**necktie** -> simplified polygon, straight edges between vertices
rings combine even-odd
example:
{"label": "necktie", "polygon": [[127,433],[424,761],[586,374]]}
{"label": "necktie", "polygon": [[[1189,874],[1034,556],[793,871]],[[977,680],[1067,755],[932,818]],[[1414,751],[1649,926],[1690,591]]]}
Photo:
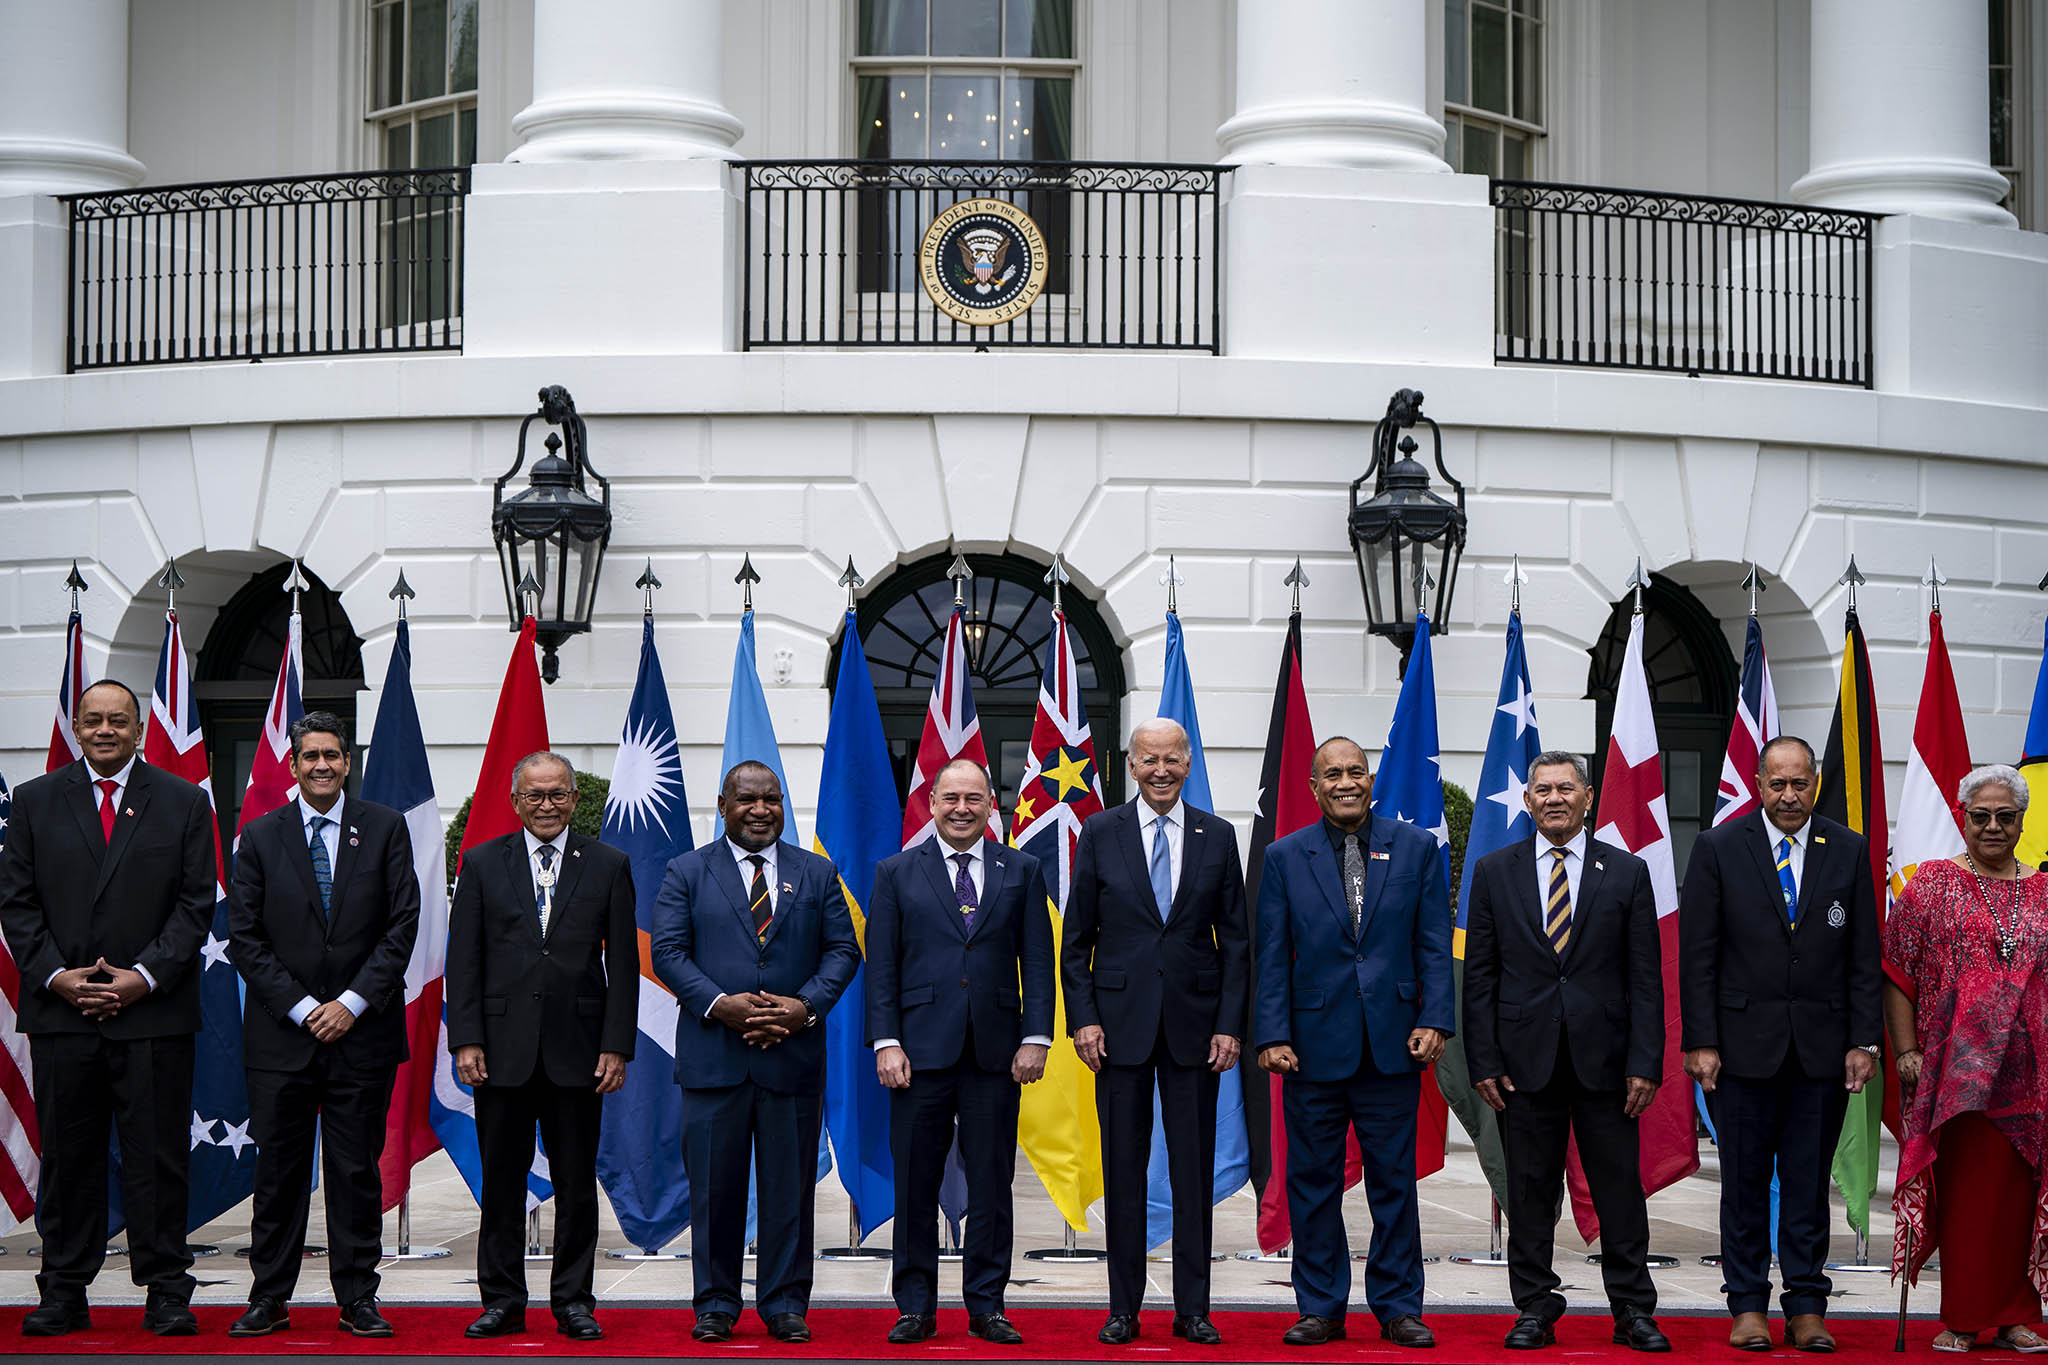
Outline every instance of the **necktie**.
{"label": "necktie", "polygon": [[552,844],[543,844],[537,851],[542,869],[536,879],[536,903],[541,933],[544,938],[549,930],[555,875],[551,869],[557,851]]}
{"label": "necktie", "polygon": [[1344,842],[1343,871],[1354,939],[1359,934],[1362,924],[1362,908],[1365,865],[1358,839],[1355,834],[1346,834]]}
{"label": "necktie", "polygon": [[757,938],[764,941],[773,913],[765,871],[765,856],[757,854],[747,855],[746,861],[752,864],[753,870],[749,891],[749,909]]}
{"label": "necktie", "polygon": [[1163,814],[1156,818],[1152,853],[1149,868],[1149,876],[1159,915],[1163,921],[1168,917],[1172,902],[1171,851],[1168,836],[1168,818]]}
{"label": "necktie", "polygon": [[958,867],[955,883],[956,894],[963,919],[963,928],[971,935],[975,925],[978,909],[978,895],[971,874],[972,853],[956,852],[952,857]]}
{"label": "necktie", "polygon": [[1570,938],[1572,918],[1571,898],[1566,868],[1567,848],[1554,847],[1549,850],[1553,857],[1553,866],[1550,872],[1546,898],[1546,931],[1555,952],[1562,954]]}
{"label": "necktie", "polygon": [[102,794],[101,807],[99,813],[105,839],[110,844],[117,814],[115,797],[118,784],[114,779],[100,779],[95,782]]}
{"label": "necktie", "polygon": [[1788,923],[1797,926],[1797,892],[1791,864],[1792,842],[1790,837],[1780,839],[1777,850],[1776,867],[1784,900]]}
{"label": "necktie", "polygon": [[308,849],[323,911],[331,910],[332,869],[323,830],[334,822],[326,817],[315,815],[308,821],[309,833]]}

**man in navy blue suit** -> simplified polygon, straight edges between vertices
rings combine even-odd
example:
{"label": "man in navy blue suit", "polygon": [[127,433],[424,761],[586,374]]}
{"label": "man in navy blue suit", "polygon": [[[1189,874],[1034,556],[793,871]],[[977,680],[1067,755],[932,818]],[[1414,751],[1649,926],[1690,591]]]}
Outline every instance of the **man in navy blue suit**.
{"label": "man in navy blue suit", "polygon": [[1054,1027],[1055,959],[1043,873],[1037,858],[995,845],[985,836],[993,797],[987,773],[973,760],[955,759],[934,775],[932,806],[938,836],[879,863],[867,929],[867,1031],[881,1082],[891,1090],[891,1144],[895,1170],[894,1296],[901,1316],[887,1338],[897,1344],[925,1341],[936,1333],[937,1197],[957,1120],[971,1214],[966,1227],[962,1283],[971,1334],[996,1345],[1016,1345],[1024,1339],[1003,1312],[1012,1248],[1012,1194],[1021,1085],[1041,1079]]}
{"label": "man in navy blue suit", "polygon": [[1096,1096],[1103,1146],[1111,1313],[1097,1339],[1113,1346],[1135,1341],[1146,1284],[1147,1203],[1155,1086],[1163,1114],[1172,1208],[1174,1335],[1199,1345],[1219,1345],[1222,1336],[1208,1319],[1218,1077],[1238,1061],[1250,962],[1243,879],[1234,830],[1227,821],[1180,800],[1192,759],[1187,732],[1171,719],[1153,718],[1133,728],[1127,761],[1139,798],[1089,818],[1078,842],[1061,946],[1067,1019],[1080,1059],[1097,1073]]}
{"label": "man in navy blue suit", "polygon": [[778,1342],[810,1341],[806,1317],[812,1280],[813,1200],[825,1066],[824,1017],[851,981],[862,959],[837,870],[829,860],[781,840],[785,801],[779,780],[766,765],[748,760],[726,772],[717,803],[726,836],[670,862],[655,908],[650,953],[657,976],[679,999],[675,1075],[683,1090],[683,1150],[692,1203],[695,1340],[729,1341],[740,1307],[750,1156],[757,1179],[757,1312]]}
{"label": "man in navy blue suit", "polygon": [[1273,843],[1266,852],[1257,902],[1255,1037],[1260,1067],[1282,1077],[1287,1149],[1286,1189],[1294,1236],[1293,1277],[1301,1318],[1283,1337],[1287,1344],[1313,1345],[1343,1338],[1350,1288],[1350,1255],[1341,1211],[1346,1130],[1355,1126],[1373,1227],[1365,1278],[1368,1300],[1384,1339],[1406,1347],[1433,1347],[1434,1335],[1420,1319],[1424,1287],[1414,1160],[1421,1071],[1439,1057],[1453,1029],[1451,919],[1443,858],[1431,834],[1370,812],[1372,777],[1365,752],[1348,738],[1332,738],[1317,749],[1310,778],[1324,819]]}

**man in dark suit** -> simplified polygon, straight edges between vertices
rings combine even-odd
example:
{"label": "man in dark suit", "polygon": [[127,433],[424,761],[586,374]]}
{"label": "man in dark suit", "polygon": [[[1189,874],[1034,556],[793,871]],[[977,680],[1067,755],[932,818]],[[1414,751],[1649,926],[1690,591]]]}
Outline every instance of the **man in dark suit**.
{"label": "man in dark suit", "polygon": [[671,861],[658,897],[650,946],[654,970],[680,1002],[674,1073],[683,1090],[683,1151],[692,1204],[695,1340],[728,1341],[740,1309],[750,1155],[757,1180],[757,1309],[772,1336],[783,1342],[808,1342],[815,1179],[825,1065],[824,1018],[861,966],[860,950],[837,871],[829,860],[781,840],[785,804],[780,781],[767,765],[747,760],[725,774],[717,804],[725,836]]}
{"label": "man in dark suit", "polygon": [[398,811],[343,794],[351,759],[343,720],[329,712],[310,712],[290,728],[290,769],[299,789],[295,798],[246,826],[236,851],[229,912],[233,962],[249,987],[244,1017],[244,1058],[257,1154],[252,1221],[250,1309],[228,1330],[231,1336],[259,1336],[289,1326],[288,1304],[302,1265],[317,1127],[323,1158],[329,1272],[344,1331],[368,1338],[393,1334],[376,1303],[382,1208],[379,1170],[395,1068],[407,1057],[404,975],[417,935],[420,899],[408,829]]}
{"label": "man in dark suit", "polygon": [[1555,1342],[1554,1324],[1567,1307],[1551,1262],[1569,1139],[1575,1134],[1601,1227],[1602,1273],[1615,1323],[1613,1341],[1641,1351],[1668,1352],[1671,1345],[1653,1321],[1656,1293],[1649,1274],[1647,1211],[1640,1180],[1638,1120],[1660,1088],[1665,1034],[1661,950],[1653,892],[1646,863],[1624,850],[1589,838],[1585,826],[1594,793],[1583,759],[1564,751],[1547,751],[1530,763],[1524,794],[1537,837],[1494,851],[1473,868],[1465,960],[1465,1047],[1475,1090],[1501,1117],[1508,1167],[1509,1281],[1519,1315],[1504,1344],[1511,1349],[1536,1349]]}
{"label": "man in dark suit", "polygon": [[1769,1187],[1775,1160],[1780,1186],[1778,1245],[1788,1345],[1828,1353],[1835,1345],[1825,1326],[1830,1172],[1849,1093],[1859,1092],[1875,1073],[1881,1038],[1881,966],[1875,894],[1864,836],[1812,813],[1819,781],[1811,745],[1796,736],[1779,736],[1760,755],[1758,785],[1762,809],[1700,834],[1693,848],[1681,897],[1681,1011],[1686,1070],[1706,1093],[1718,1136],[1721,1170],[1722,1265],[1732,1323],[1730,1345],[1767,1352],[1770,1279]]}
{"label": "man in dark suit", "polygon": [[511,798],[523,828],[467,850],[451,908],[446,976],[446,1033],[458,1077],[473,1090],[482,1170],[477,1268],[483,1311],[465,1332],[474,1339],[523,1333],[527,1292],[524,1260],[527,1175],[533,1161],[536,1124],[549,1160],[555,1214],[550,1299],[559,1334],[579,1342],[601,1339],[592,1295],[598,1220],[596,1161],[604,1096],[621,1088],[637,1035],[639,960],[634,886],[625,854],[568,829],[578,796],[573,765],[558,753],[528,754],[514,769]]}
{"label": "man in dark suit", "polygon": [[1137,1340],[1146,1281],[1147,1179],[1156,1084],[1162,1109],[1173,1207],[1173,1335],[1205,1346],[1222,1342],[1208,1316],[1218,1078],[1238,1061],[1249,970],[1245,898],[1235,832],[1228,822],[1180,801],[1191,762],[1187,733],[1171,719],[1153,718],[1133,728],[1126,759],[1139,799],[1092,816],[1080,834],[1064,921],[1061,961],[1068,1024],[1081,1060],[1095,1072],[1104,1166],[1111,1313],[1098,1339],[1114,1346]]}
{"label": "man in dark suit", "polygon": [[1424,1284],[1414,1157],[1421,1071],[1436,1060],[1453,1030],[1450,912],[1444,858],[1431,834],[1370,812],[1372,776],[1365,752],[1348,738],[1333,738],[1315,752],[1311,783],[1325,818],[1268,846],[1257,901],[1255,1032],[1260,1067],[1284,1077],[1283,1110],[1288,1145],[1286,1187],[1294,1238],[1293,1276],[1301,1319],[1283,1337],[1287,1344],[1312,1345],[1343,1338],[1352,1275],[1342,1209],[1346,1130],[1356,1130],[1373,1229],[1364,1283],[1382,1338],[1404,1347],[1433,1347],[1434,1335],[1420,1318]]}
{"label": "man in dark suit", "polygon": [[143,729],[139,701],[126,686],[108,679],[84,690],[73,723],[84,758],[17,788],[0,873],[0,922],[20,975],[18,1029],[30,1039],[34,1099],[42,1140],[37,1216],[45,1250],[37,1282],[41,1304],[23,1319],[24,1336],[55,1336],[91,1327],[86,1294],[106,1255],[110,1129],[119,1138],[132,1279],[148,1291],[143,1323],[159,1336],[195,1333],[187,1243],[188,1163],[194,1035],[201,1025],[198,963],[213,912],[218,863],[210,801],[201,788],[136,760]]}
{"label": "man in dark suit", "polygon": [[993,798],[987,772],[970,759],[955,759],[935,774],[931,803],[938,836],[879,863],[867,926],[867,1032],[880,1081],[891,1090],[891,1140],[896,1190],[893,1290],[901,1318],[888,1335],[892,1344],[922,1341],[936,1334],[937,1198],[957,1122],[971,1215],[967,1221],[962,1281],[971,1335],[1004,1346],[1024,1339],[1003,1312],[1012,1251],[1012,1203],[1020,1087],[1042,1077],[1054,1025],[1056,965],[1044,878],[1037,858],[998,846],[985,837]]}

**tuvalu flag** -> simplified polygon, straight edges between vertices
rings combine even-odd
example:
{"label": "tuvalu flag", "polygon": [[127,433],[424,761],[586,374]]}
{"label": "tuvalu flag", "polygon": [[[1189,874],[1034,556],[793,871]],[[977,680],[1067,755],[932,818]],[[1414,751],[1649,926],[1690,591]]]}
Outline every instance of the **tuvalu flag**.
{"label": "tuvalu flag", "polygon": [[2033,797],[2024,818],[2017,854],[2020,859],[2036,867],[2048,866],[2048,628],[2044,628],[2044,650],[2019,767]]}

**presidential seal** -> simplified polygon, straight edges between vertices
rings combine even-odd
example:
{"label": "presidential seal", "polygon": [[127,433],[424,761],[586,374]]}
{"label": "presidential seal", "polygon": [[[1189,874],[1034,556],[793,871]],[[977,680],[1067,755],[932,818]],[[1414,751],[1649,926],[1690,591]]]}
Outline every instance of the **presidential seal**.
{"label": "presidential seal", "polygon": [[1024,313],[1041,294],[1047,270],[1047,252],[1043,236],[1031,217],[1013,204],[993,198],[975,198],[953,205],[934,220],[924,235],[919,252],[919,273],[925,291],[940,312],[972,326],[985,327],[1007,322]]}

